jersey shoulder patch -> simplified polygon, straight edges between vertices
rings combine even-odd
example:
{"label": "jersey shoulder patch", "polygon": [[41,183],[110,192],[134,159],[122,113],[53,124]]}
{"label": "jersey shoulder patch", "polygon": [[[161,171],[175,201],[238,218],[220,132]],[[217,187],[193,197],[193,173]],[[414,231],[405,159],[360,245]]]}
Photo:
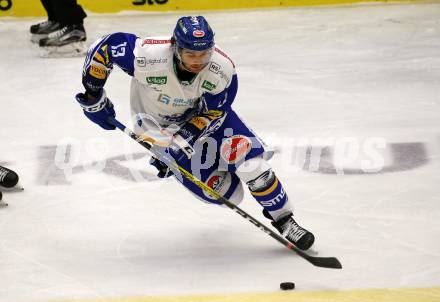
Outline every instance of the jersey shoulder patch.
{"label": "jersey shoulder patch", "polygon": [[172,64],[172,56],[173,54],[170,40],[166,38],[146,38],[144,39],[140,39],[136,42],[136,46],[134,51],[135,59],[135,69],[138,71],[154,71],[166,69]]}
{"label": "jersey shoulder patch", "polygon": [[214,53],[215,53],[219,54],[222,58],[227,60],[229,61],[233,68],[235,68],[235,64],[234,63],[230,58],[222,49],[218,47],[214,47]]}
{"label": "jersey shoulder patch", "polygon": [[232,62],[226,54],[215,51],[212,56],[212,59],[208,66],[208,68],[202,80],[201,86],[202,90],[212,94],[216,94],[221,92],[228,87],[235,72],[234,66]]}

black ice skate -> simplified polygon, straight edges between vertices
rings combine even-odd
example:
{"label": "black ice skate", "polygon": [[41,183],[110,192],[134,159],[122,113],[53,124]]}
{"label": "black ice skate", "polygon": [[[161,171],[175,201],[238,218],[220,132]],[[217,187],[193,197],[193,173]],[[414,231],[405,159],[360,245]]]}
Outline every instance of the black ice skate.
{"label": "black ice skate", "polygon": [[[293,214],[291,213],[288,215],[283,217],[277,221],[271,221],[272,225],[282,234],[282,236],[292,243],[297,247],[302,250],[308,250],[313,244],[315,239],[313,234],[307,230],[301,227],[293,218]],[[267,211],[263,209],[263,213],[266,218],[273,219]]]}
{"label": "black ice skate", "polygon": [[5,167],[1,166],[0,167],[0,190],[3,191],[16,191],[23,190],[22,186],[19,183],[19,177],[17,173]]}
{"label": "black ice skate", "polygon": [[30,31],[32,35],[31,38],[31,42],[35,43],[39,43],[40,40],[48,37],[50,33],[51,33],[60,29],[61,25],[55,21],[47,20],[48,21],[41,22],[37,24],[35,24],[30,27]]}
{"label": "black ice skate", "polygon": [[61,28],[60,29],[49,34],[48,37],[43,39],[39,41],[40,50],[40,55],[44,57],[48,56],[65,55],[69,56],[74,55],[80,55],[85,54],[87,49],[85,44],[86,38],[86,33],[83,24],[77,24],[73,25],[68,25]]}

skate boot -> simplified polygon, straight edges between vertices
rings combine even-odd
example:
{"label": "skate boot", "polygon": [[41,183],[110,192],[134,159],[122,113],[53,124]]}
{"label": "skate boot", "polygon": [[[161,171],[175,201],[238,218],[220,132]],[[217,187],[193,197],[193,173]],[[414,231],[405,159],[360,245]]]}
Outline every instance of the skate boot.
{"label": "skate boot", "polygon": [[47,38],[45,38],[39,41],[40,51],[40,55],[44,57],[51,56],[68,56],[81,55],[86,53],[87,49],[85,44],[86,38],[86,33],[83,24],[75,24],[73,25],[67,25],[54,32],[50,33]]}
{"label": "skate boot", "polygon": [[48,21],[41,22],[37,24],[35,24],[30,27],[31,37],[31,42],[35,43],[39,43],[40,40],[48,37],[49,34],[61,28],[61,25],[55,21],[47,20]]}
{"label": "skate boot", "polygon": [[2,191],[12,189],[17,186],[19,181],[19,177],[18,174],[11,170],[5,167],[1,166],[0,167],[0,188]]}
{"label": "skate boot", "polygon": [[[313,244],[315,239],[313,234],[307,230],[301,227],[293,218],[293,214],[291,213],[286,216],[284,216],[280,219],[276,221],[271,222],[274,227],[281,233],[283,237],[300,249],[303,250],[308,250]],[[263,214],[266,218],[273,219],[267,210],[263,210]]]}

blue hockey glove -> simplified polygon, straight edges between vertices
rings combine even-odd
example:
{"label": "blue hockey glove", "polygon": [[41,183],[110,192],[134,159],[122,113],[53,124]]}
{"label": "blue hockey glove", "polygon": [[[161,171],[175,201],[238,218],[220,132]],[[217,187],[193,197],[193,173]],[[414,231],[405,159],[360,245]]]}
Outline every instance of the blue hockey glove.
{"label": "blue hockey glove", "polygon": [[155,157],[151,157],[150,161],[149,163],[153,166],[157,168],[159,172],[158,172],[157,176],[160,178],[165,178],[169,177],[173,175],[173,172],[169,169],[167,165]]}
{"label": "blue hockey glove", "polygon": [[83,93],[78,93],[75,97],[80,104],[86,117],[90,119],[93,122],[97,124],[104,129],[109,130],[114,130],[116,127],[107,121],[109,117],[115,117],[115,112],[114,107],[112,103],[106,96],[104,88],[100,96],[94,100],[89,100],[87,95]]}
{"label": "blue hockey glove", "polygon": [[223,122],[226,116],[223,111],[214,110],[210,110],[199,115],[195,116],[187,122],[174,134],[173,139],[169,148],[169,152],[176,161],[182,160],[185,155],[187,159],[190,159],[195,152],[193,147],[195,143],[200,137],[208,135],[216,130]]}
{"label": "blue hockey glove", "polygon": [[173,139],[169,148],[169,152],[173,157],[177,161],[181,160],[185,157],[189,160],[195,152],[193,147],[198,138],[202,136],[213,118],[210,114],[202,114],[201,115],[195,116],[187,122],[174,134]]}

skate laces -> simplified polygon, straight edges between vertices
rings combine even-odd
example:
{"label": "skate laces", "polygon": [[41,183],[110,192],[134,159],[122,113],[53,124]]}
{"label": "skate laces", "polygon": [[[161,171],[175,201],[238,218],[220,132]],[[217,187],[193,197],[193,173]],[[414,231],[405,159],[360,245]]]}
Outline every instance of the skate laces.
{"label": "skate laces", "polygon": [[306,233],[306,230],[301,227],[291,218],[289,218],[281,227],[283,237],[287,237],[295,242],[299,241]]}
{"label": "skate laces", "polygon": [[52,33],[50,33],[48,37],[51,38],[58,38],[64,35],[68,29],[68,26],[64,26],[64,27]]}

